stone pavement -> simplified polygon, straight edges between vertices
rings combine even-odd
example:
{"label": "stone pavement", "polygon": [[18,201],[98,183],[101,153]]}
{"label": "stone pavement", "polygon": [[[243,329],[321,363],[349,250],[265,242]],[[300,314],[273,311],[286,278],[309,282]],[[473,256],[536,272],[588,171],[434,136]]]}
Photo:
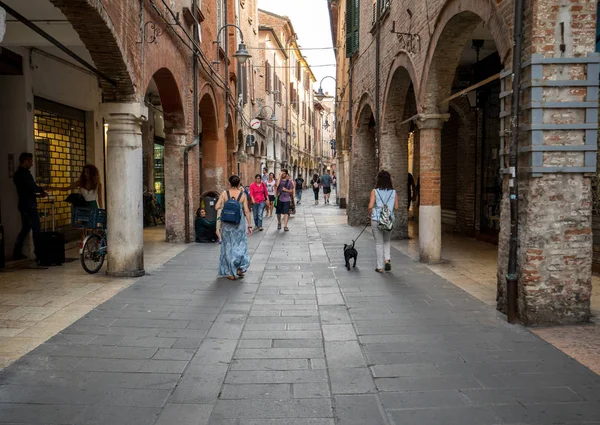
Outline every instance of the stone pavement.
{"label": "stone pavement", "polygon": [[268,229],[251,237],[252,266],[243,282],[215,279],[218,245],[194,245],[105,303],[0,373],[0,423],[22,424],[177,425],[417,425],[440,424],[480,425],[503,424],[600,424],[600,377],[520,326],[510,326],[495,310],[394,249],[392,273],[381,275],[374,273],[372,239],[367,231],[358,242],[359,266],[350,272],[343,268],[342,244],[358,234],[360,229],[346,227],[343,213],[334,206],[300,206],[288,233],[278,232],[272,219],[267,221]]}
{"label": "stone pavement", "polygon": [[[59,267],[36,267],[33,262],[26,262],[17,266],[8,268],[0,272],[0,369],[10,364],[82,317],[100,304],[108,300],[125,288],[134,283],[138,279],[118,279],[109,277],[102,271],[94,275],[87,274],[80,266],[78,247],[67,251],[67,258],[71,261]],[[168,244],[164,242],[165,236],[164,227],[151,227],[144,230],[144,261],[146,270],[150,272],[166,262],[185,249],[185,244]]]}

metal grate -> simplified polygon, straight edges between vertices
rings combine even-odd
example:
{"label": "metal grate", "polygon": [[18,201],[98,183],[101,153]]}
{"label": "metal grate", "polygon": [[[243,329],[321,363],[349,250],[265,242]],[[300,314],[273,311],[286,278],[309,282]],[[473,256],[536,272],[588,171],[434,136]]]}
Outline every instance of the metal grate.
{"label": "metal grate", "polygon": [[[35,139],[36,175],[38,184],[45,186],[66,187],[79,178],[82,169],[85,164],[86,157],[85,134],[85,125],[83,121],[39,109],[36,108],[34,118],[34,135]],[[66,197],[61,194],[55,203],[55,222],[57,228],[71,225],[71,205],[61,200]],[[42,221],[48,220],[48,224],[51,225],[51,217],[42,217]],[[40,210],[44,209],[42,205]]]}

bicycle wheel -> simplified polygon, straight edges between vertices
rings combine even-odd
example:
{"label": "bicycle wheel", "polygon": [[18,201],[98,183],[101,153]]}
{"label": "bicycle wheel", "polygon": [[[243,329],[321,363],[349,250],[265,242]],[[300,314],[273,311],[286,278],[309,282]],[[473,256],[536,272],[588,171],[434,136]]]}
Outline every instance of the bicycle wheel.
{"label": "bicycle wheel", "polygon": [[106,252],[100,251],[102,244],[102,238],[97,234],[92,234],[85,239],[80,254],[80,259],[82,266],[87,273],[92,274],[97,273],[101,268],[104,262]]}

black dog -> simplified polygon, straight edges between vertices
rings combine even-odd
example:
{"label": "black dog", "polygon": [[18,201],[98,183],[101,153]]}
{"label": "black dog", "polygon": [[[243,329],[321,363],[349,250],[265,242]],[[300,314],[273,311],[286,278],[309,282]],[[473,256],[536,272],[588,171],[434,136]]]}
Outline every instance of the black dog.
{"label": "black dog", "polygon": [[356,265],[358,253],[354,246],[355,246],[355,241],[353,241],[351,245],[344,244],[344,252],[345,264],[347,269],[350,270],[350,260],[353,259],[353,267],[356,267]]}

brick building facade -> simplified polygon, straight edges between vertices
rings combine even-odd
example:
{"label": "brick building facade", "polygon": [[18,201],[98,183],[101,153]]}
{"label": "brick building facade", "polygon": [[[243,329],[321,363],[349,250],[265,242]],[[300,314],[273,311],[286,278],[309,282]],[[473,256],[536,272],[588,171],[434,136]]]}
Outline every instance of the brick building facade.
{"label": "brick building facade", "polygon": [[[507,160],[509,133],[514,1],[460,0],[433,0],[425,3],[408,0],[330,0],[332,31],[337,47],[338,77],[337,140],[342,142],[338,153],[341,199],[346,200],[350,225],[365,223],[369,192],[378,169],[390,170],[402,205],[407,206],[407,174],[412,173],[420,187],[419,205],[412,208],[419,222],[419,245],[422,262],[434,263],[441,260],[442,228],[498,243],[498,309],[506,311],[506,280],[510,226],[508,191],[510,176]],[[598,58],[595,52],[596,2],[585,1],[534,0],[525,4],[524,17],[519,144],[519,164],[517,175],[519,199],[518,266],[518,310],[522,321],[527,324],[587,322],[590,313],[592,242],[591,212],[592,198],[590,174],[595,173],[598,95]],[[408,211],[401,206],[394,237],[405,238],[408,234]]]}
{"label": "brick building facade", "polygon": [[[228,176],[238,171],[247,154],[244,142],[252,112],[247,94],[249,69],[253,69],[252,58],[244,65],[233,57],[243,40],[248,46],[258,46],[258,13],[256,0],[220,0],[209,2],[190,0],[103,1],[79,0],[34,0],[30,3],[8,0],[6,4],[24,18],[32,20],[82,60],[76,62],[52,43],[37,36],[13,16],[2,45],[0,83],[3,87],[25,87],[22,98],[5,96],[0,117],[3,123],[13,122],[17,104],[23,103],[23,136],[17,127],[8,130],[18,142],[2,145],[2,154],[17,155],[22,151],[34,151],[39,136],[33,134],[34,110],[41,101],[28,98],[30,92],[52,102],[64,102],[56,108],[78,107],[85,123],[85,161],[95,164],[100,170],[105,183],[111,248],[108,255],[108,273],[119,276],[130,276],[143,274],[143,228],[142,191],[156,186],[163,187],[166,207],[166,238],[170,241],[186,241],[193,233],[193,216],[204,194],[221,191],[227,184]],[[87,103],[62,93],[70,86],[64,77],[77,72],[92,95],[81,92]],[[163,145],[164,175],[158,184],[152,175],[156,140]],[[54,71],[37,75],[31,58],[34,53],[52,61]],[[12,203],[14,195],[10,191],[2,195],[3,217],[18,217]],[[54,16],[64,24],[64,30],[57,29],[44,20]],[[67,186],[80,172],[73,168],[71,176],[60,183]],[[26,60],[29,66],[9,66]]]}

